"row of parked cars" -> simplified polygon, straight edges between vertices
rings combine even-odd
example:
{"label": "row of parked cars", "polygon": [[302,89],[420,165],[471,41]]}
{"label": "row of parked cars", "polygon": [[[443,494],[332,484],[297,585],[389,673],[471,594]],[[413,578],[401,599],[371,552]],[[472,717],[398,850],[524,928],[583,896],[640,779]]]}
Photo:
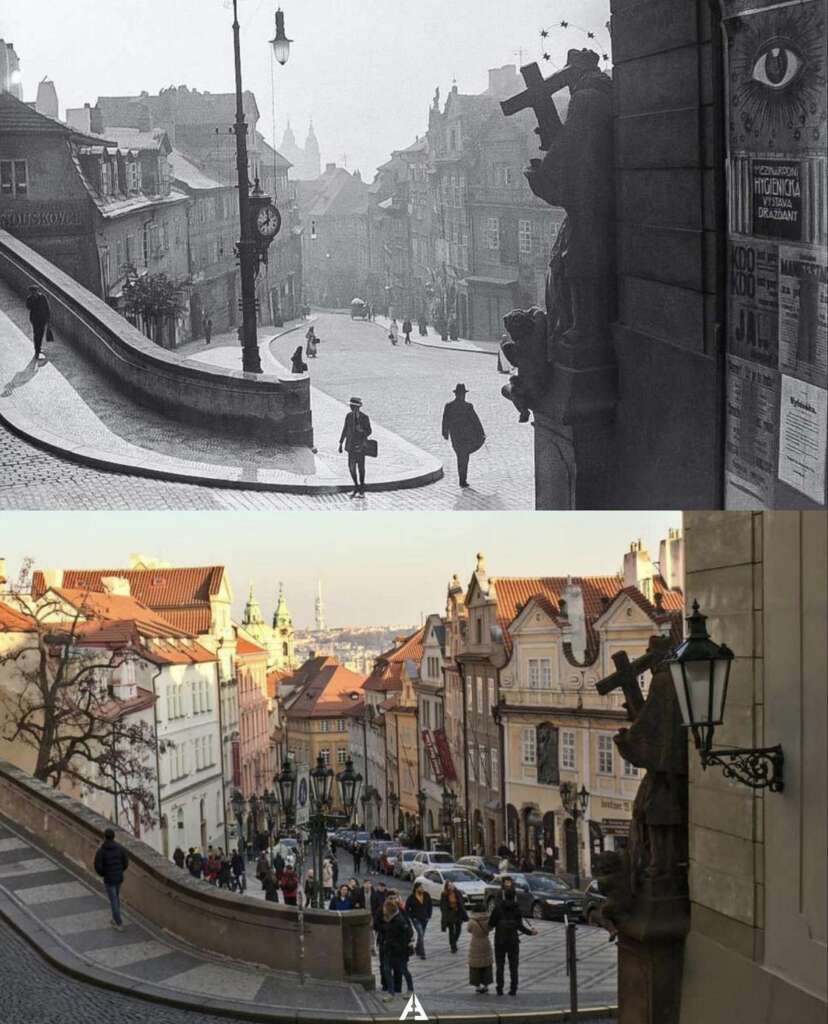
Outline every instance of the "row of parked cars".
{"label": "row of parked cars", "polygon": [[[468,910],[491,910],[501,889],[501,877],[498,859],[484,856],[465,856],[455,860],[449,852],[413,850],[389,840],[371,840],[367,833],[341,830],[331,838],[332,844],[353,851],[358,844],[362,846],[364,855],[373,861],[378,871],[405,881],[419,881],[434,900],[439,900],[446,882],[451,881],[461,894]],[[574,889],[561,877],[548,872],[537,871],[528,873],[508,872],[514,881],[517,901],[524,916],[540,919],[562,920],[566,917],[594,924],[599,923],[601,905],[605,899],[594,880],[585,890]]]}

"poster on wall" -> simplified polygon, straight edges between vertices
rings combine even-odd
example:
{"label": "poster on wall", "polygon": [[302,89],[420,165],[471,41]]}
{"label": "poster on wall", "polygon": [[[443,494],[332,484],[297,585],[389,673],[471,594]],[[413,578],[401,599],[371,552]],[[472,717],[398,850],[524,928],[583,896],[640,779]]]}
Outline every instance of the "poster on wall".
{"label": "poster on wall", "polygon": [[779,245],[779,367],[782,372],[824,388],[828,387],[828,269],[826,257],[828,252],[825,248]]}
{"label": "poster on wall", "polygon": [[828,391],[805,381],[782,375],[781,382],[780,429],[778,478],[819,504],[825,501],[826,438],[828,434]]}
{"label": "poster on wall", "polygon": [[776,368],[778,361],[778,247],[773,243],[746,239],[729,243],[729,279],[730,315],[728,319],[728,351],[733,355]]}
{"label": "poster on wall", "polygon": [[[728,270],[726,349],[726,424],[725,483],[726,507],[774,507],[777,501],[798,503],[792,491],[781,488],[781,482],[824,504],[825,454],[823,400],[828,383],[826,248],[828,239],[828,160],[825,149],[828,130],[828,72],[825,42],[828,0],[720,0],[727,41],[724,54],[726,87]],[[816,437],[821,414],[823,437],[820,445]],[[802,387],[817,389],[806,396]]]}
{"label": "poster on wall", "polygon": [[778,385],[779,375],[775,369],[755,365],[750,361],[728,356],[727,361],[727,462],[729,474],[740,487],[764,506],[770,506],[774,493],[779,393]]}

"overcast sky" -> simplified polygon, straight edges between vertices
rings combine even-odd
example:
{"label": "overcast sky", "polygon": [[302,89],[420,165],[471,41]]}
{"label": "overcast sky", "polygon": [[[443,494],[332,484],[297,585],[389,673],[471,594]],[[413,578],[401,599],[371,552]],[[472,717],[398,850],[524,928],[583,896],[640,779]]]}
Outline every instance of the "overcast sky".
{"label": "overcast sky", "polygon": [[[295,41],[288,64],[275,68],[277,142],[289,115],[300,145],[304,142],[309,117],[313,117],[324,163],[348,155],[348,169],[359,168],[368,181],[393,149],[406,146],[427,128],[427,111],[437,85],[444,100],[455,75],[461,92],[479,92],[487,87],[487,68],[509,63],[531,62],[542,55],[540,29],[568,20],[572,28],[555,28],[546,44],[555,65],[562,66],[567,49],[585,46],[608,50],[608,0],[417,0],[416,4],[390,0],[283,0],[287,35]],[[48,75],[56,84],[61,110],[95,101],[98,95],[135,94],[180,84],[213,92],[233,91],[232,4],[226,0],[5,0],[0,7],[0,37],[14,44],[20,58],[25,98],[34,99],[38,81]],[[244,85],[255,92],[261,113],[260,130],[271,137],[272,105],[270,39],[273,35],[275,0],[240,0]],[[580,29],[596,32],[595,44]],[[548,74],[554,65],[542,64]]]}
{"label": "overcast sky", "polygon": [[610,574],[618,570],[631,541],[641,538],[654,560],[658,558],[658,543],[670,527],[681,526],[680,512],[638,512],[518,513],[371,513],[360,515],[310,513],[68,512],[0,512],[0,556],[5,556],[10,579],[17,576],[22,559],[31,555],[40,568],[107,568],[127,566],[130,553],[143,553],[179,566],[221,564],[229,569],[239,615],[252,579],[265,615],[272,615],[279,581],[283,581],[296,626],[304,627],[312,623],[317,580],[322,580],[328,621],[331,625],[405,625],[419,623],[421,614],[444,611],[447,582],[456,571],[465,585],[475,568],[476,552],[485,552],[488,572],[494,576]]}

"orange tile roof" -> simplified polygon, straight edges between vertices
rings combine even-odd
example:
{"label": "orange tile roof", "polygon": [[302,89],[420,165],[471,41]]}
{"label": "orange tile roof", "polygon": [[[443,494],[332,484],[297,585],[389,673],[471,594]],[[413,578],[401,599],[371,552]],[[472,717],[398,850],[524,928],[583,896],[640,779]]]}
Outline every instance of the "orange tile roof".
{"label": "orange tile roof", "polygon": [[[220,566],[145,569],[130,569],[120,568],[83,570],[73,569],[63,571],[62,587],[100,592],[104,591],[102,580],[106,577],[121,577],[129,582],[131,595],[147,606],[160,612],[178,628],[193,635],[208,634],[211,624],[210,597],[219,594],[224,568]],[[43,572],[37,569],[32,576],[32,592],[37,597],[47,589]]]}
{"label": "orange tile roof", "polygon": [[236,654],[244,656],[247,655],[252,655],[267,656],[266,649],[241,635],[237,632],[236,637]]}
{"label": "orange tile roof", "polygon": [[75,631],[83,644],[105,647],[131,645],[145,658],[158,664],[190,664],[216,662],[216,655],[193,639],[174,630],[160,631],[155,624],[150,625],[132,620],[79,623]]}
{"label": "orange tile roof", "polygon": [[26,632],[34,630],[36,626],[34,619],[17,611],[4,603],[0,601],[0,632]]}
{"label": "orange tile roof", "polygon": [[283,670],[276,669],[269,671],[266,678],[268,695],[272,700],[278,697],[279,686],[281,682],[291,677],[292,673],[288,670]]}
{"label": "orange tile roof", "polygon": [[423,640],[427,628],[423,626],[394,647],[377,658],[372,672],[365,684],[365,689],[376,692],[401,691],[404,661],[410,660],[421,663],[423,655]]}
{"label": "orange tile roof", "polygon": [[132,596],[121,595],[60,587],[51,589],[61,600],[85,614],[95,618],[111,621],[130,621],[156,627],[159,635],[169,635],[189,636],[186,632],[179,629],[156,611],[148,607]]}
{"label": "orange tile roof", "polygon": [[311,659],[302,666],[284,682],[299,684],[299,690],[291,696],[286,716],[293,719],[327,717],[341,717],[342,713],[353,706],[354,701],[349,695],[354,692],[361,694],[365,680],[364,676],[355,673],[341,665],[334,658],[323,656]]}

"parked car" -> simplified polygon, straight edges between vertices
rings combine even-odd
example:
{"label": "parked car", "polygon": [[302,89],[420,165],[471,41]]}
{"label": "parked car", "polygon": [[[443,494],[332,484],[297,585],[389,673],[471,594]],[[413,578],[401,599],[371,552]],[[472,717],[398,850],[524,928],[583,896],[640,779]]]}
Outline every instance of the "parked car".
{"label": "parked car", "polygon": [[495,858],[472,855],[460,857],[456,863],[476,872],[484,881],[489,882],[498,874],[499,868],[499,861]]}
{"label": "parked car", "polygon": [[414,865],[414,860],[419,850],[402,849],[394,865],[393,873],[395,877],[408,881],[412,881],[416,876],[417,871]]}
{"label": "parked car", "polygon": [[422,873],[427,869],[433,866],[437,866],[452,865],[456,863],[454,858],[450,853],[443,851],[421,851],[417,852],[412,862],[411,867],[412,874],[415,876]]}
{"label": "parked car", "polygon": [[469,870],[451,864],[447,866],[442,865],[429,868],[416,878],[429,893],[435,903],[439,903],[446,881],[451,881],[460,893],[465,907],[470,910],[486,910],[486,884]]}
{"label": "parked car", "polygon": [[600,890],[597,879],[590,882],[585,891],[582,904],[582,912],[584,920],[591,925],[598,926],[602,926],[601,915],[601,909],[607,898]]}
{"label": "parked car", "polygon": [[[525,874],[513,873],[509,875],[514,881],[518,904],[523,915],[537,919],[562,920],[565,915],[576,918],[581,918],[584,895],[584,891],[572,889],[563,879],[548,873],[533,872]],[[493,909],[501,891],[501,875],[497,875],[486,887],[486,905],[488,910]]]}

